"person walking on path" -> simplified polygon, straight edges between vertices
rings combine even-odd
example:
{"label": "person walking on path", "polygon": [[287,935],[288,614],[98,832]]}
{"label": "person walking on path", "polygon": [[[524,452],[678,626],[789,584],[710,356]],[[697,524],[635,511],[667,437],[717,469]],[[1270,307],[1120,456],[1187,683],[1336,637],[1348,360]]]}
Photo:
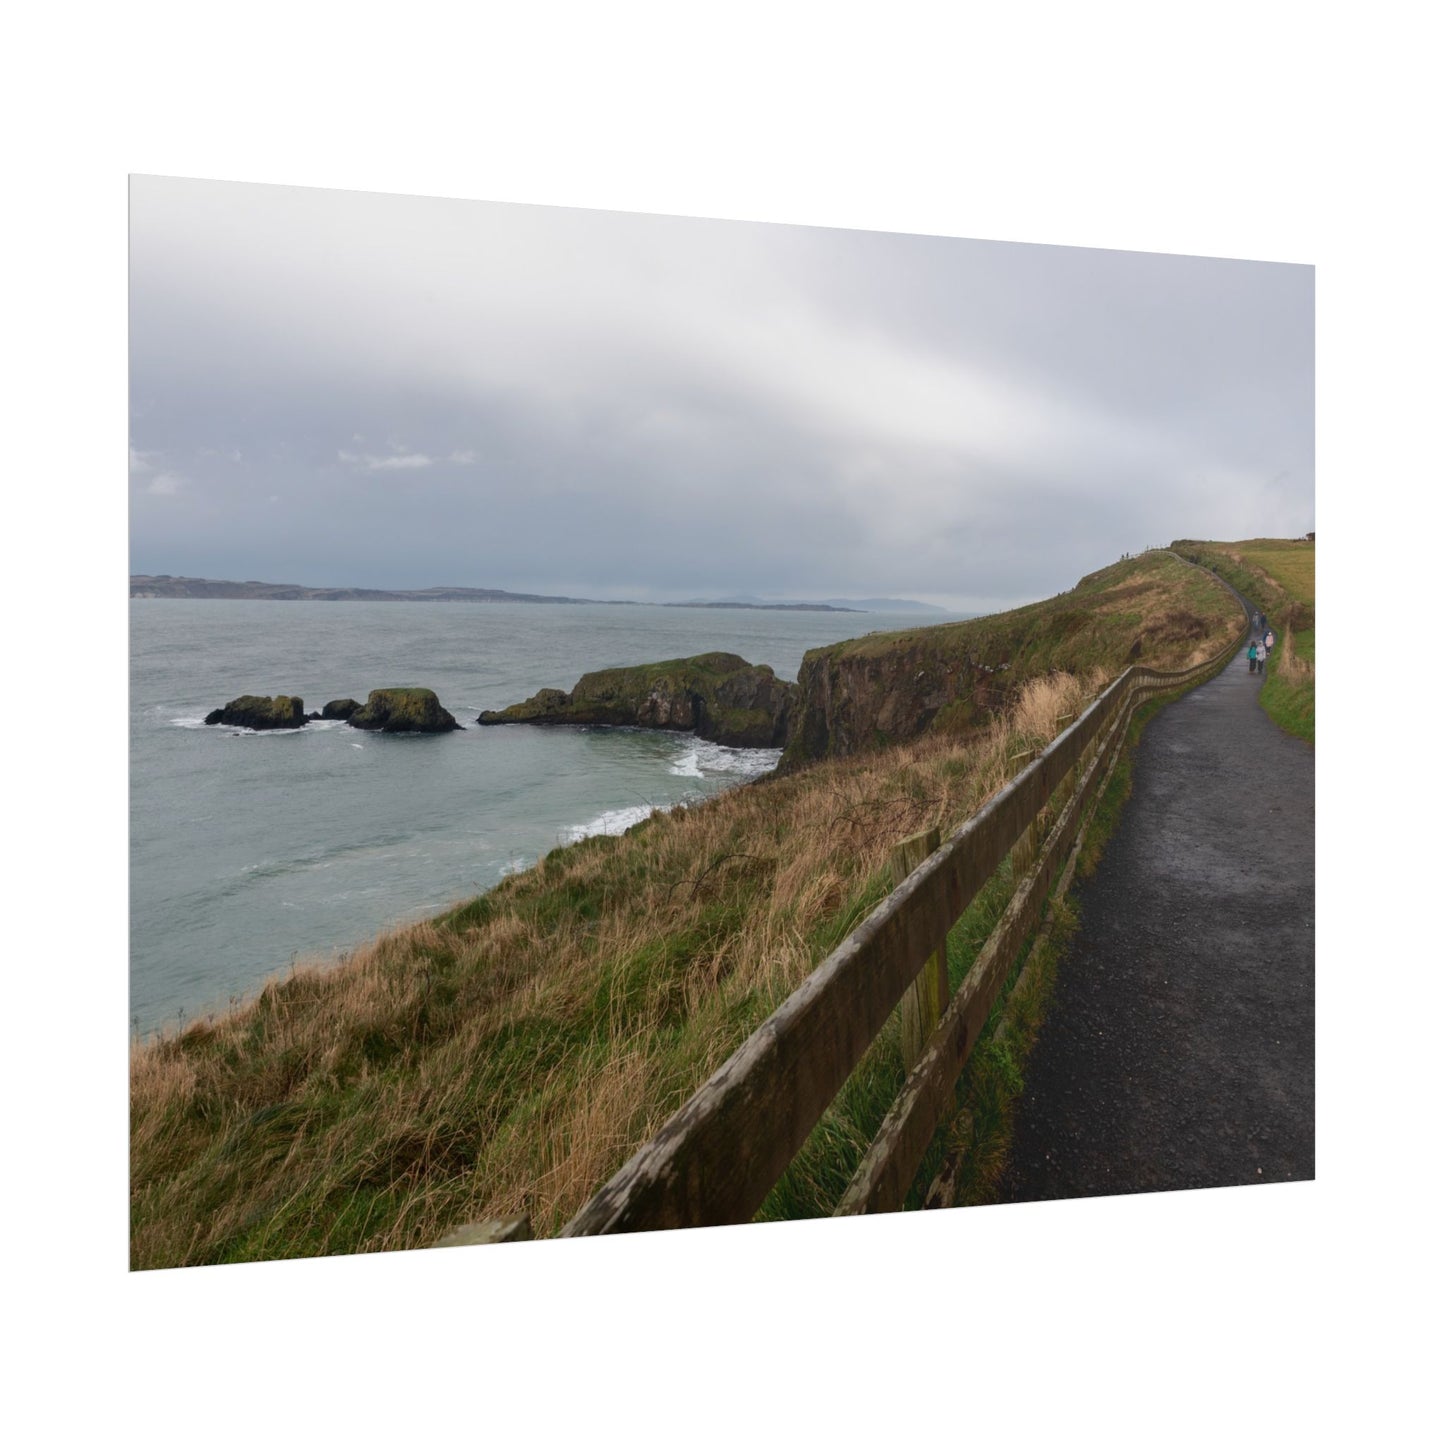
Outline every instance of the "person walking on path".
{"label": "person walking on path", "polygon": [[1257,657],[1257,645],[1252,639],[1248,649],[1249,670],[1252,674],[1256,671]]}
{"label": "person walking on path", "polygon": [[1266,656],[1270,655],[1275,642],[1275,636],[1271,628],[1266,634],[1264,640]]}
{"label": "person walking on path", "polygon": [[1257,651],[1257,670],[1261,677],[1265,676],[1267,657],[1267,648],[1262,642]]}

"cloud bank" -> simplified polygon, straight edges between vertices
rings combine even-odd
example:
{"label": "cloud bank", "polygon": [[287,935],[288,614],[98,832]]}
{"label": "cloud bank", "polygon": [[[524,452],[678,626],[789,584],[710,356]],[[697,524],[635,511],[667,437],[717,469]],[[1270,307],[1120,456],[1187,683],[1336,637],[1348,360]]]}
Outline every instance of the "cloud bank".
{"label": "cloud bank", "polygon": [[914,596],[980,611],[1053,593],[1120,553],[1179,536],[1297,535],[1314,525],[1312,267],[233,184],[137,178],[132,185],[132,570],[366,586],[466,585],[661,600],[711,594]]}

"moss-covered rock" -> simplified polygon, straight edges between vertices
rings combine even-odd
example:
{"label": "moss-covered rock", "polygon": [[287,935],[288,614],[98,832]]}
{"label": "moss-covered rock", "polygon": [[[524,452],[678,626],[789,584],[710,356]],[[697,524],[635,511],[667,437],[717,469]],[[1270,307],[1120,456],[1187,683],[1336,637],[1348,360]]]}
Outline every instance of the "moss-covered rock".
{"label": "moss-covered rock", "polygon": [[243,695],[208,714],[204,720],[207,725],[239,726],[259,730],[298,728],[306,725],[307,720],[301,697],[280,695],[273,697]]}
{"label": "moss-covered rock", "polygon": [[394,733],[404,732],[439,733],[459,729],[460,725],[447,710],[441,707],[435,693],[427,688],[408,687],[371,690],[365,705],[352,711],[346,719],[348,725],[356,728]]}
{"label": "moss-covered rock", "polygon": [[356,700],[349,698],[331,700],[323,706],[319,717],[324,720],[347,720],[362,707]]}
{"label": "moss-covered rock", "polygon": [[769,666],[753,666],[735,654],[716,652],[685,658],[584,674],[570,693],[553,688],[543,689],[528,700],[502,710],[482,712],[477,720],[482,726],[513,723],[633,726],[695,732],[701,737],[730,746],[763,747],[782,746],[795,685],[779,680]]}

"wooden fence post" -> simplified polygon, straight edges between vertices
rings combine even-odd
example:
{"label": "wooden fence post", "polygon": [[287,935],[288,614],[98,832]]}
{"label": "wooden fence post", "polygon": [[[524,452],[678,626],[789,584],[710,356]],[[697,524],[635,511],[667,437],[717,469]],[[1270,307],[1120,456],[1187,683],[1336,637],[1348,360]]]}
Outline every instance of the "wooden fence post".
{"label": "wooden fence post", "polygon": [[[1084,753],[1069,771],[1063,785],[1063,795],[1067,800],[1076,790],[1085,766]],[[1070,712],[1058,716],[1055,721],[1056,735],[1066,730],[1076,719],[1079,714]]]}
{"label": "wooden fence post", "polygon": [[[1010,855],[1012,876],[1016,879],[1028,870],[1036,855],[1039,838],[1039,820],[1037,814],[1012,849]],[[1031,748],[1011,756],[1007,763],[1008,776],[1012,779],[1038,756],[1038,748]]]}
{"label": "wooden fence post", "polygon": [[[945,932],[936,952],[929,957],[900,1002],[902,1055],[905,1070],[911,1070],[940,1019],[949,997]],[[894,885],[900,885],[913,870],[940,846],[941,834],[938,827],[912,836],[895,845],[890,856]]]}

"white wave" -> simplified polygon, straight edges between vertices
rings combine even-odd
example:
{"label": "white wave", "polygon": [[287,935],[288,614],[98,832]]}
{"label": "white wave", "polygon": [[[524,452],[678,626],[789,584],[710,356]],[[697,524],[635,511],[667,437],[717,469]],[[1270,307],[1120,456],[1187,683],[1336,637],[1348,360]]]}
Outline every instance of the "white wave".
{"label": "white wave", "polygon": [[607,811],[587,823],[568,826],[562,830],[560,836],[566,843],[574,843],[593,836],[617,836],[658,811],[667,810],[651,805],[640,805]]}
{"label": "white wave", "polygon": [[[309,719],[304,728],[253,729],[231,724],[221,724],[209,725],[210,729],[219,733],[250,736],[263,736],[334,730],[348,726],[343,720],[329,719]],[[169,725],[182,728],[207,730],[208,726],[202,716],[182,716],[169,718]]]}
{"label": "white wave", "polygon": [[532,865],[531,860],[519,856],[499,866],[499,876],[505,877],[527,871]]}
{"label": "white wave", "polygon": [[[781,758],[783,750],[772,748],[743,748],[727,746],[714,742],[699,740],[687,756],[695,771],[680,774],[686,776],[724,775],[745,778],[757,777],[774,770]],[[681,765],[675,765],[671,771],[679,774]]]}
{"label": "white wave", "polygon": [[691,748],[670,766],[670,772],[675,776],[699,778],[704,776],[700,764],[699,748]]}

